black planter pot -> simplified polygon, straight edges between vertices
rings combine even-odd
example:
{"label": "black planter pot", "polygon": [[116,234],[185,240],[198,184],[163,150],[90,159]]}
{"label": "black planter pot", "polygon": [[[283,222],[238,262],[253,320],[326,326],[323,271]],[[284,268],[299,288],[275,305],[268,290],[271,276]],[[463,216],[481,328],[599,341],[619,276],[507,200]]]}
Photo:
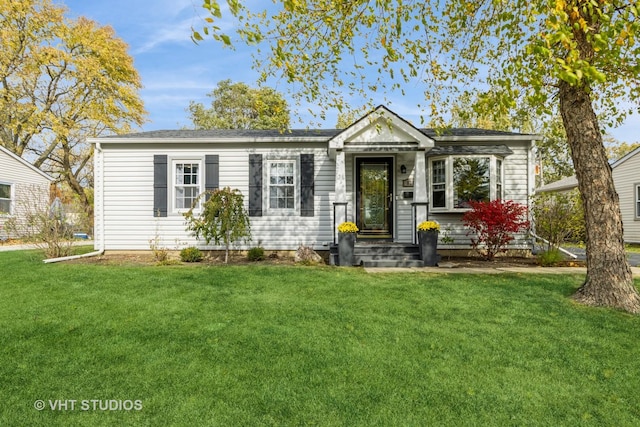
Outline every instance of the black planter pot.
{"label": "black planter pot", "polygon": [[338,266],[353,266],[355,259],[354,253],[356,237],[356,233],[338,233]]}
{"label": "black planter pot", "polygon": [[420,252],[420,256],[425,266],[438,266],[439,257],[437,254],[438,231],[418,231],[418,236]]}

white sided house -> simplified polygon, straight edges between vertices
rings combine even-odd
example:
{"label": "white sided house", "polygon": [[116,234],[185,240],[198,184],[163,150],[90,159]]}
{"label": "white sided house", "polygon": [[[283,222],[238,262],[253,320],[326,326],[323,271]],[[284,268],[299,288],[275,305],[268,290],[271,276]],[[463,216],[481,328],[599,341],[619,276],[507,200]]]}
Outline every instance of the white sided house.
{"label": "white sided house", "polygon": [[9,231],[5,226],[6,221],[13,218],[17,221],[25,220],[30,212],[48,209],[50,196],[50,186],[54,179],[17,155],[0,145],[0,239],[20,237]]}
{"label": "white sided house", "polygon": [[[637,148],[619,159],[611,165],[614,184],[616,191],[618,194],[622,221],[624,229],[623,236],[625,243],[640,244],[640,148]],[[578,182],[575,175],[546,185],[541,187],[535,191],[539,193],[548,192],[563,192],[572,190],[578,187]]]}
{"label": "white sided house", "polygon": [[[475,129],[453,129],[441,135],[427,129],[419,129],[386,108],[381,106],[344,130],[293,130],[284,132],[259,130],[201,130],[153,131],[127,135],[103,137],[90,140],[95,146],[95,249],[114,250],[150,250],[150,240],[155,240],[168,249],[195,246],[205,249],[223,249],[199,242],[187,232],[183,215],[202,191],[226,187],[238,189],[243,193],[251,222],[252,243],[237,245],[238,250],[259,246],[267,250],[295,250],[301,245],[327,251],[337,242],[337,226],[344,221],[354,221],[360,229],[356,240],[386,247],[416,245],[416,224],[426,219],[437,220],[441,225],[439,249],[470,249],[470,239],[460,221],[469,200],[510,199],[526,205],[534,187],[534,135]],[[528,241],[520,235],[511,248],[529,250]],[[382,250],[380,257],[392,251]]]}

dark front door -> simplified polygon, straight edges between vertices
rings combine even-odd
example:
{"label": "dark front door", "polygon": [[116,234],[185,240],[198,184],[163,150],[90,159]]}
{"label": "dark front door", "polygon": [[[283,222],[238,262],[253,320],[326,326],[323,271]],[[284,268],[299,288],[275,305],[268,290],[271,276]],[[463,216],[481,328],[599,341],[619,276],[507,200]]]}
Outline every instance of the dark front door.
{"label": "dark front door", "polygon": [[387,239],[393,239],[393,158],[356,158],[357,220],[357,225],[360,230],[359,237],[365,237]]}

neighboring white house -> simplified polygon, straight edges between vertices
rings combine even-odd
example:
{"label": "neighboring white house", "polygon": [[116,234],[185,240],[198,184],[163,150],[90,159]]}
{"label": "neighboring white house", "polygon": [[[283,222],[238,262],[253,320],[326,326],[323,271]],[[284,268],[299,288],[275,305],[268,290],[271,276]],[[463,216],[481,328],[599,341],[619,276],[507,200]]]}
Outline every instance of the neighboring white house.
{"label": "neighboring white house", "polygon": [[[633,243],[640,244],[640,148],[637,148],[616,161],[611,166],[615,189],[618,194],[621,213],[624,230],[623,237],[626,243]],[[537,189],[536,192],[547,192],[568,191],[578,187],[578,183],[576,177],[572,176],[546,185]]]}
{"label": "neighboring white house", "polygon": [[0,146],[0,238],[19,237],[11,235],[5,227],[6,220],[13,217],[19,220],[26,217],[27,213],[31,210],[49,207],[50,184],[54,180],[52,178],[6,148]]}
{"label": "neighboring white house", "polygon": [[[534,189],[533,147],[538,137],[533,135],[475,129],[452,129],[439,136],[432,130],[417,128],[381,105],[345,130],[293,130],[284,132],[259,130],[193,130],[155,131],[90,139],[95,146],[95,244],[97,249],[116,250],[149,250],[149,240],[157,238],[168,248],[196,245],[205,249],[220,249],[197,241],[185,231],[184,213],[202,191],[225,187],[237,188],[243,193],[251,221],[253,242],[238,247],[244,249],[259,245],[268,250],[295,250],[300,244],[326,251],[336,241],[336,226],[346,220],[355,222],[360,229],[358,239],[414,244],[416,224],[428,218],[440,222],[444,234],[455,240],[445,248],[469,250],[470,239],[460,221],[470,199],[510,199],[526,205]],[[528,248],[525,236],[519,236],[512,247]]]}

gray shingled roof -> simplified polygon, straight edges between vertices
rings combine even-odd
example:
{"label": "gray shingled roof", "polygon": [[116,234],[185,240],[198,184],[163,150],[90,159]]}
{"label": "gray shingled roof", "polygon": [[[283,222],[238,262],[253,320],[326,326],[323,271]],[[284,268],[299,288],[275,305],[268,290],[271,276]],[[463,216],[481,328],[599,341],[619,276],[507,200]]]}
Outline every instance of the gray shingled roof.
{"label": "gray shingled roof", "polygon": [[536,189],[536,193],[551,192],[555,192],[568,191],[573,189],[578,186],[578,182],[576,176],[570,176],[551,183],[547,184]]}
{"label": "gray shingled roof", "polygon": [[422,133],[436,140],[440,137],[448,137],[485,136],[516,136],[529,135],[525,134],[512,132],[472,128],[453,128],[444,130],[439,134],[433,129],[419,129]]}
{"label": "gray shingled roof", "polygon": [[[314,130],[302,129],[295,129],[282,131],[276,130],[257,130],[253,129],[249,130],[239,129],[213,129],[209,130],[158,130],[127,134],[123,135],[113,135],[102,137],[106,138],[159,139],[163,138],[182,139],[217,138],[276,138],[281,137],[285,138],[289,137],[302,138],[307,137],[331,139],[343,131],[343,129],[318,129]],[[493,136],[521,136],[526,134],[471,128],[457,128],[445,130],[439,136],[434,129],[419,129],[423,134],[437,141],[440,137]]]}
{"label": "gray shingled roof", "polygon": [[331,129],[310,130],[302,129],[287,130],[283,131],[277,130],[258,130],[252,129],[248,130],[242,129],[212,129],[210,130],[158,130],[136,133],[121,135],[110,135],[105,138],[136,138],[134,139],[147,138],[151,139],[158,138],[194,139],[203,138],[266,138],[289,137],[324,137],[329,139],[341,132],[341,130]]}
{"label": "gray shingled roof", "polygon": [[513,151],[505,145],[476,146],[470,145],[459,146],[437,146],[432,148],[428,153],[429,156],[446,155],[494,155],[507,156],[513,154]]}

